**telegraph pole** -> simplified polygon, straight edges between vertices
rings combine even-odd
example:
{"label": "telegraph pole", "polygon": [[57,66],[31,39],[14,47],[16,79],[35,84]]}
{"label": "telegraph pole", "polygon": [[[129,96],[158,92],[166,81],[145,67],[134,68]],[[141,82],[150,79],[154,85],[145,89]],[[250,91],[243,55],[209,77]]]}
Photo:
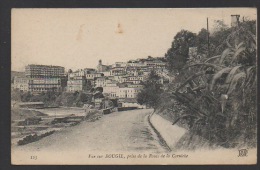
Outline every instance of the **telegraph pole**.
{"label": "telegraph pole", "polygon": [[208,53],[208,57],[207,55],[208,59],[210,55],[209,46],[209,31],[208,18],[207,19],[207,43]]}

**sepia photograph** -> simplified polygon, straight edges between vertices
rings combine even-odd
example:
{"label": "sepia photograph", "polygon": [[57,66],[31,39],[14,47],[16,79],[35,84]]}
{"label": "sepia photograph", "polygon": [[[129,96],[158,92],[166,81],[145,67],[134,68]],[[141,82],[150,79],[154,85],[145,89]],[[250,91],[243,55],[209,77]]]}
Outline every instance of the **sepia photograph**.
{"label": "sepia photograph", "polygon": [[12,8],[11,15],[11,165],[221,165],[255,165],[257,161],[257,15],[257,8],[242,8]]}

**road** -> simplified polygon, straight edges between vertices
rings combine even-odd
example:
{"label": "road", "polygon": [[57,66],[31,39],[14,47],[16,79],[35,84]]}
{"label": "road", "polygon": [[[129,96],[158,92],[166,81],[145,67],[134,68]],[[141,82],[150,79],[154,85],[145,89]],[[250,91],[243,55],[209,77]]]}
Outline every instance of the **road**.
{"label": "road", "polygon": [[38,153],[44,151],[45,153],[52,152],[57,152],[64,153],[72,151],[81,153],[90,152],[136,152],[141,152],[158,153],[166,151],[159,143],[159,141],[156,135],[151,128],[148,123],[148,115],[153,111],[150,109],[142,109],[138,110],[119,112],[115,112],[104,116],[100,119],[93,122],[86,121],[76,126],[66,128],[49,136],[44,138],[39,141],[35,142],[22,146],[14,146],[13,149],[15,151],[30,151],[34,152],[37,151]]}

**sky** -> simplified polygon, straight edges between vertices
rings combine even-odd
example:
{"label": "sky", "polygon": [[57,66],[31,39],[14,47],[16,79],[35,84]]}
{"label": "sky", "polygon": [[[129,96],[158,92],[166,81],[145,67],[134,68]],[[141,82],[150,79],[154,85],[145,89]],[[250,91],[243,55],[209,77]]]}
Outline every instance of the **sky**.
{"label": "sky", "polygon": [[130,9],[126,8],[122,9],[111,8],[101,9],[44,9],[34,8],[18,9],[12,9],[11,32],[11,59],[13,71],[24,71],[24,67],[29,64],[57,65],[65,67],[66,70],[71,69],[73,70],[87,68],[96,68],[99,59],[101,59],[103,64],[112,64],[118,61],[126,61],[139,58],[146,58],[147,56],[158,57],[162,57],[170,47],[176,33],[183,29],[198,33],[202,28],[206,28],[206,19],[209,18],[209,29],[212,29],[215,20],[223,20],[229,27],[231,22],[231,15],[236,14],[247,17],[250,19],[256,19],[256,8],[196,8],[185,8],[171,8]]}

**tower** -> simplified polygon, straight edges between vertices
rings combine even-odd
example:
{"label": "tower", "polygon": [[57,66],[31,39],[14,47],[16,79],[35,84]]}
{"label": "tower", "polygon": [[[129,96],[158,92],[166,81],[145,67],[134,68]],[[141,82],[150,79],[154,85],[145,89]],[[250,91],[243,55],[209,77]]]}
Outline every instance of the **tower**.
{"label": "tower", "polygon": [[239,22],[239,19],[240,15],[231,15],[231,27],[235,27],[238,26]]}

